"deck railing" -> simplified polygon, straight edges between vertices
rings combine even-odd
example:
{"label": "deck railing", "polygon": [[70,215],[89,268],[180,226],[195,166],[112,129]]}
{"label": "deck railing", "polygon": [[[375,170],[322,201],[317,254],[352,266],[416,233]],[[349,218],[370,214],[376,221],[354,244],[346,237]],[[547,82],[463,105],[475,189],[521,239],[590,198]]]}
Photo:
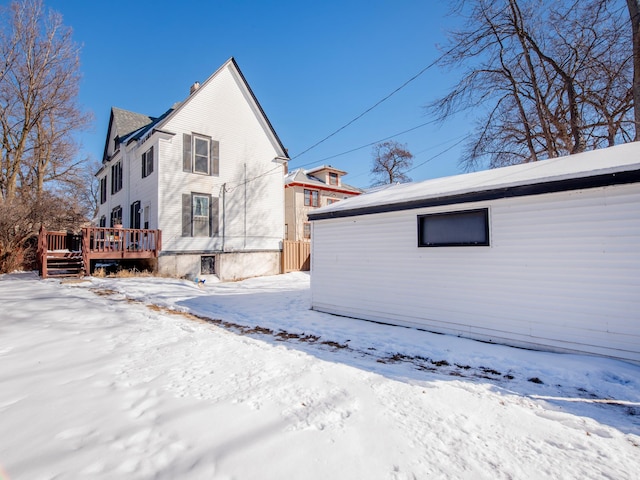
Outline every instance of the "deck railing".
{"label": "deck railing", "polygon": [[86,227],[82,231],[88,253],[132,252],[154,252],[157,257],[157,253],[161,248],[161,235],[159,230],[143,229],[113,228]]}
{"label": "deck railing", "polygon": [[81,235],[75,235],[64,232],[49,232],[41,227],[38,243],[38,260],[42,277],[47,277],[47,264],[48,258],[82,256],[83,270],[87,275],[90,270],[90,262],[94,259],[133,259],[156,258],[161,248],[161,231],[148,229],[102,228],[98,227],[84,227]]}

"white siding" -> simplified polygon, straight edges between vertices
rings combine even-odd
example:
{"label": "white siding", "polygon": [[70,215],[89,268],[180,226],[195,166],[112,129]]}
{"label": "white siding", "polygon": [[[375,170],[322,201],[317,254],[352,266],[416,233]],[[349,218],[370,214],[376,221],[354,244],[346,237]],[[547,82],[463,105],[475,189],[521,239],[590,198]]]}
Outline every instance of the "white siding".
{"label": "white siding", "polygon": [[[312,307],[317,310],[355,317],[423,328],[434,331],[517,345],[586,352],[640,361],[640,185],[632,184],[577,191],[432,208],[314,221],[312,250]],[[426,213],[471,209],[489,207],[491,247],[456,247],[418,248],[417,243],[417,216]]]}
{"label": "white siding", "polygon": [[[159,144],[163,144],[163,140],[159,140],[154,142],[148,141],[138,148],[131,150],[129,157],[129,180],[130,184],[129,203],[126,210],[123,214],[126,218],[124,225],[129,227],[130,206],[133,202],[140,201],[142,210],[146,206],[150,206],[149,228],[154,229],[158,228],[157,223],[158,193],[158,152],[160,151]],[[142,155],[153,146],[154,152],[154,159],[153,172],[144,178],[142,178]],[[144,217],[141,213],[141,229],[144,225]]]}
{"label": "white siding", "polygon": [[[170,142],[161,144],[159,177],[160,181],[160,227],[163,232],[163,249],[169,251],[219,251],[224,246],[224,250],[278,250],[283,237],[284,217],[283,166],[273,161],[279,154],[266,131],[260,114],[249,100],[235,71],[229,65],[202,86],[171,118],[162,128],[175,134]],[[182,237],[181,195],[191,192],[205,193],[219,198],[219,234],[216,238],[196,237]],[[217,177],[182,172],[182,133],[196,133],[210,136],[220,144],[220,172]],[[226,184],[226,194],[221,192]]]}

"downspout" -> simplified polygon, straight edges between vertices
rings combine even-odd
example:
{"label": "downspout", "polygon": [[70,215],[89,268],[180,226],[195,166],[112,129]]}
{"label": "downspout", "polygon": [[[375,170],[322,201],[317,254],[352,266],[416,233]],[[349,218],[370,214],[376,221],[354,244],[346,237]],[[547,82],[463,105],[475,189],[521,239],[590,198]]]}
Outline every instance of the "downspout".
{"label": "downspout", "polygon": [[222,186],[222,250],[224,253],[225,247],[225,238],[226,220],[225,216],[226,206],[225,196],[226,190],[226,184],[225,182]]}
{"label": "downspout", "polygon": [[247,167],[245,162],[244,167],[244,248],[246,251],[247,233]]}
{"label": "downspout", "polygon": [[293,215],[294,222],[293,229],[294,241],[298,240],[297,219],[297,210],[296,203],[297,193],[294,187],[292,191],[293,203],[292,201]]}

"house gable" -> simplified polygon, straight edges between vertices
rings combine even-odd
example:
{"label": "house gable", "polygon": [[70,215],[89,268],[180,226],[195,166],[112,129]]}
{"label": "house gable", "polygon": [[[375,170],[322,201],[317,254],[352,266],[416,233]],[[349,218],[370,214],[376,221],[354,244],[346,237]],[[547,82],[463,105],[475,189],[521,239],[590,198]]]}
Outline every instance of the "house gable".
{"label": "house gable", "polygon": [[148,116],[129,111],[112,106],[103,155],[103,162],[106,162],[118,148],[121,141],[133,133],[153,123],[154,119]]}
{"label": "house gable", "polygon": [[154,127],[160,130],[167,128],[171,130],[168,126],[174,121],[175,117],[180,115],[182,111],[194,102],[198,102],[211,83],[215,82],[220,77],[224,71],[229,71],[232,75],[238,87],[262,128],[272,144],[280,161],[288,161],[288,156],[287,152],[266,115],[233,57],[232,57],[217,70],[206,80],[196,88],[193,88],[188,98],[173,108],[166,117],[162,118]]}

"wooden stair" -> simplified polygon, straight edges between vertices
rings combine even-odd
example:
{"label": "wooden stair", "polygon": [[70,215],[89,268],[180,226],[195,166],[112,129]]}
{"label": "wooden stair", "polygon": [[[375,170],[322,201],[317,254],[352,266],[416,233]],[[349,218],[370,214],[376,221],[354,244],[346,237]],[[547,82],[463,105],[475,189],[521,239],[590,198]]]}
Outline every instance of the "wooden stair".
{"label": "wooden stair", "polygon": [[39,271],[42,278],[52,277],[66,277],[90,275],[91,262],[95,260],[131,260],[156,259],[161,249],[162,235],[161,230],[143,229],[127,229],[119,227],[82,227],[82,234],[76,234],[64,232],[49,232],[41,226],[38,242],[37,254]]}
{"label": "wooden stair", "polygon": [[84,275],[82,252],[71,252],[63,255],[48,256],[46,263],[46,276],[56,278],[67,277],[78,277]]}

